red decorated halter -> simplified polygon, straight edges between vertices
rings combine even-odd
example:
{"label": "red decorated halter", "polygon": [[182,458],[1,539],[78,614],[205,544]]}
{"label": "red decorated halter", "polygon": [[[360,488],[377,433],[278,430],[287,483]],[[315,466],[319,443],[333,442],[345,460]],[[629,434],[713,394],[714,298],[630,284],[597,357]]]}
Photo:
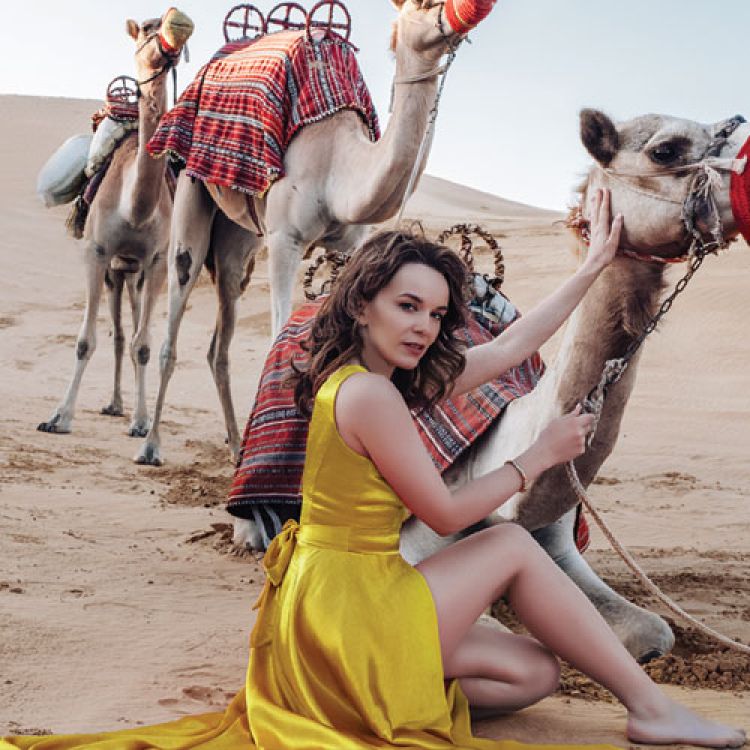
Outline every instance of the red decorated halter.
{"label": "red decorated halter", "polygon": [[[741,174],[732,173],[730,184],[730,199],[732,212],[739,231],[745,240],[750,244],[750,167]],[[743,145],[736,158],[748,157],[750,153],[750,136]]]}
{"label": "red decorated halter", "polygon": [[453,31],[459,34],[466,34],[474,28],[491,12],[496,0],[446,0],[445,7],[445,15]]}

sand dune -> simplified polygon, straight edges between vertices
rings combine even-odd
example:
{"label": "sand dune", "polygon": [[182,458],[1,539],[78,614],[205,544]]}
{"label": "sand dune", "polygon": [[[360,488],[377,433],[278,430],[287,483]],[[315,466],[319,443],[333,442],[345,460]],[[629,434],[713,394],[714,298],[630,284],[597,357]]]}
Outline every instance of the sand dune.
{"label": "sand dune", "polygon": [[[0,476],[0,733],[37,730],[70,731],[125,727],[222,707],[243,680],[253,603],[263,578],[256,560],[229,556],[223,498],[231,474],[219,408],[205,358],[216,309],[212,289],[206,283],[195,290],[181,331],[178,368],[170,386],[162,433],[167,464],[158,470],[136,467],[130,460],[139,443],[124,436],[128,418],[112,419],[97,413],[110,397],[112,354],[105,304],[100,311],[98,349],[84,377],[73,434],[61,436],[36,432],[63,394],[71,371],[84,297],[81,246],[63,232],[66,207],[44,210],[34,194],[35,174],[50,154],[68,135],[85,131],[96,101],[1,96],[0,149],[2,154],[0,316],[1,397]],[[749,300],[750,251],[739,242],[721,257],[709,260],[647,346],[616,450],[592,491],[613,527],[669,592],[694,613],[734,637],[750,641],[750,475]],[[433,230],[460,221],[477,222],[503,234],[508,294],[524,310],[574,268],[558,215],[427,176],[407,212]],[[607,702],[590,700],[592,689],[572,679],[566,692],[521,715],[479,725],[482,734],[540,741],[606,741],[624,745],[622,709]],[[269,339],[268,277],[261,262],[240,304],[239,323],[232,351],[234,400],[241,420],[248,413]],[[714,684],[699,671],[663,669],[662,680],[726,688],[722,673],[738,679],[723,691],[670,687],[680,698],[718,718],[748,726],[748,662],[716,673]],[[643,603],[651,604],[595,532],[590,557],[612,584]],[[162,339],[165,304],[159,301],[154,340]],[[132,377],[126,366],[125,403],[132,399]],[[148,378],[152,395],[157,377],[153,367]]]}

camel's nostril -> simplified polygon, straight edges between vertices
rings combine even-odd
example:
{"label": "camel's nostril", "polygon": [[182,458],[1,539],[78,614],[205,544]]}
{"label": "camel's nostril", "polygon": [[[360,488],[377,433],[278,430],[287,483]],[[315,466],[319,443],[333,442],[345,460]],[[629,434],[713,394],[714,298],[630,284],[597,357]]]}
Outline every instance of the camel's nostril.
{"label": "camel's nostril", "polygon": [[651,661],[664,655],[662,652],[656,649],[651,649],[653,650],[648,651],[637,659],[638,663],[642,665],[649,663]]}

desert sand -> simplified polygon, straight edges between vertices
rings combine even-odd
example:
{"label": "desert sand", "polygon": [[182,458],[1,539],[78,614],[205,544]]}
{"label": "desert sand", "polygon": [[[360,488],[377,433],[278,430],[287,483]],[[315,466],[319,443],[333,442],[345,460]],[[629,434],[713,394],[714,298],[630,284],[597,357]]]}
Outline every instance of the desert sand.
{"label": "desert sand", "polygon": [[[81,245],[64,233],[67,206],[45,211],[33,193],[36,174],[49,155],[69,135],[86,131],[97,101],[0,96],[2,164],[0,314],[1,399],[0,470],[0,733],[93,731],[169,720],[187,713],[221,710],[243,681],[253,604],[262,584],[263,572],[255,558],[230,555],[224,497],[232,473],[218,402],[205,358],[216,309],[209,281],[198,284],[180,332],[177,368],[169,389],[162,434],[166,466],[154,469],[131,463],[140,441],[126,437],[127,419],[99,415],[111,394],[113,357],[106,303],[99,314],[98,348],[84,377],[72,435],[51,435],[35,431],[60,400],[70,376],[85,297]],[[695,614],[732,637],[750,641],[750,425],[749,250],[736,242],[728,252],[707,262],[647,346],[617,448],[591,491],[611,525],[667,592]],[[407,213],[433,231],[459,221],[476,221],[500,236],[508,270],[505,291],[523,311],[574,269],[568,238],[556,215],[432,178],[425,178]],[[624,746],[624,711],[572,677],[564,692],[519,715],[477,724],[478,734],[531,741],[610,742]],[[692,683],[694,687],[667,685],[668,691],[710,716],[750,728],[749,661],[722,662],[714,645],[688,636],[680,640],[678,668],[659,667],[661,679]],[[269,340],[269,294],[265,263],[259,263],[241,304],[232,353],[233,391],[240,421],[248,414]],[[641,602],[650,602],[594,529],[590,560],[612,585]],[[153,334],[156,347],[163,336],[166,302],[162,297]],[[132,373],[126,361],[124,384],[126,405],[133,396]],[[149,380],[152,404],[158,374],[152,365]]]}

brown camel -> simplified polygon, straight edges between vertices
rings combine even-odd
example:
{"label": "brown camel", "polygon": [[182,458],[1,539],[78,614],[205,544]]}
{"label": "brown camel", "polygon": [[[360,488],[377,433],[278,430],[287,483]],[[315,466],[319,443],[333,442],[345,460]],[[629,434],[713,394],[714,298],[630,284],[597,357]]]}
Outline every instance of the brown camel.
{"label": "brown camel", "polygon": [[139,26],[134,20],[127,20],[126,28],[136,45],[135,61],[140,90],[138,131],[129,135],[117,149],[90,208],[84,231],[87,296],[83,322],[77,340],[74,373],[63,400],[48,420],[38,425],[38,430],[54,433],[70,433],[82,375],[96,347],[96,319],[103,287],[107,286],[114,331],[115,362],[114,387],[111,402],[102,409],[102,414],[122,416],[121,375],[124,341],[121,319],[122,287],[128,286],[134,330],[130,348],[136,379],[135,407],[128,435],[143,437],[149,429],[145,387],[145,370],[150,357],[150,323],[155,301],[164,283],[172,204],[172,196],[166,177],[166,162],[153,159],[145,148],[167,106],[167,70],[177,63],[182,48],[192,32],[193,24],[185,14],[171,7],[162,19],[150,19]]}

